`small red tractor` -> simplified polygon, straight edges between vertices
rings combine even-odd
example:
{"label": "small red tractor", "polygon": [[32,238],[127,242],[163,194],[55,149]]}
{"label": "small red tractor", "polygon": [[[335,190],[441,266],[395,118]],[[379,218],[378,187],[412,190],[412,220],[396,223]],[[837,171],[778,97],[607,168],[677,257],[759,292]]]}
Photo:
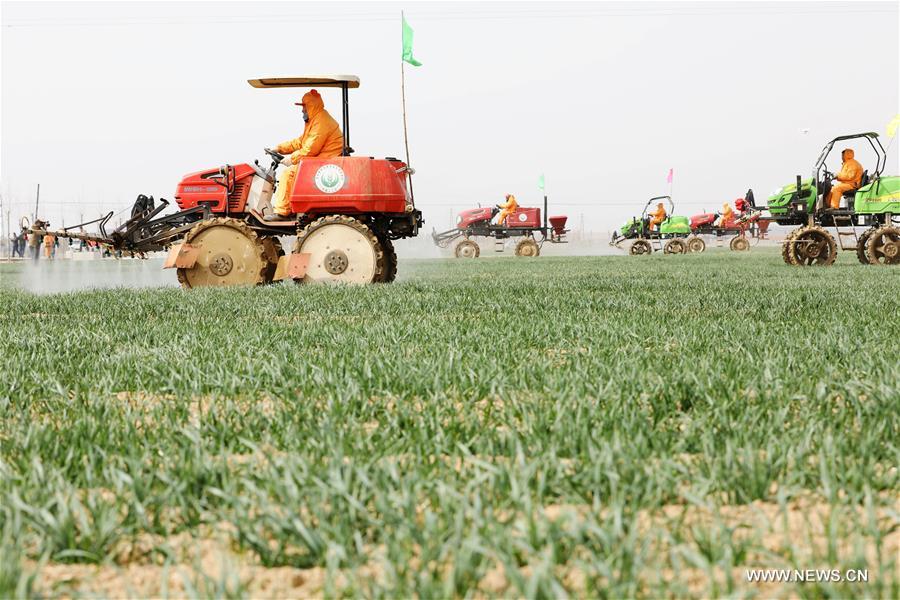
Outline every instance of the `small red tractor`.
{"label": "small red tractor", "polygon": [[752,189],[748,191],[744,198],[738,199],[735,203],[736,213],[729,219],[723,221],[721,213],[704,213],[692,216],[689,222],[691,235],[686,241],[689,252],[703,252],[707,246],[702,236],[708,235],[713,236],[720,245],[724,242],[724,238],[729,237],[729,246],[731,250],[740,252],[750,250],[750,239],[756,240],[765,239],[770,221],[762,217],[762,212],[755,205]]}
{"label": "small red tractor", "polygon": [[534,257],[539,256],[541,248],[545,242],[556,243],[566,243],[565,235],[569,230],[565,229],[567,216],[547,217],[547,199],[545,195],[543,213],[540,208],[519,207],[507,216],[503,223],[492,223],[493,218],[500,212],[500,207],[481,207],[462,211],[457,217],[456,228],[442,232],[432,232],[432,240],[439,248],[447,248],[453,240],[463,238],[454,246],[454,255],[458,258],[476,258],[480,256],[480,247],[472,237],[491,237],[496,240],[495,251],[503,252],[506,239],[521,237],[515,247],[515,256]]}
{"label": "small red tractor", "polygon": [[[348,90],[360,86],[359,78],[350,75],[252,79],[248,82],[255,88],[337,88],[341,89],[344,145],[342,155],[334,158],[303,158],[297,166],[298,171],[289,197],[295,220],[268,222],[262,218],[272,210],[271,201],[276,185],[275,172],[283,156],[266,148],[272,163],[264,169],[258,161],[207,169],[186,175],[178,185],[174,196],[180,211],[173,214],[158,216],[170,203],[162,197],[157,205],[151,197],[139,195],[126,222],[108,234],[106,228],[112,214],[53,233],[59,236],[95,241],[125,253],[141,256],[148,252],[170,249],[164,267],[177,269],[177,278],[184,288],[211,286],[258,285],[289,278],[299,282],[341,282],[352,283],[393,282],[397,272],[397,259],[392,240],[416,236],[423,222],[421,212],[415,208],[408,178],[412,171],[403,161],[395,158],[352,157],[349,139],[349,113]],[[297,235],[292,252],[286,256],[278,237]],[[100,235],[79,233],[80,227],[97,223]]]}

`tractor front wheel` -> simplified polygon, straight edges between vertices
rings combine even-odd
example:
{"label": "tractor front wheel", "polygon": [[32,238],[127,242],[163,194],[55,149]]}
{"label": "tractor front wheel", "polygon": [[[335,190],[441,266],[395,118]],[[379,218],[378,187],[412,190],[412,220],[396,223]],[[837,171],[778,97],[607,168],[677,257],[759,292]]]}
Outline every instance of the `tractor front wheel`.
{"label": "tractor front wheel", "polygon": [[857,240],[856,253],[859,263],[866,265],[871,264],[871,262],[868,250],[868,241],[873,232],[878,228],[872,227],[863,232]]}
{"label": "tractor front wheel", "polygon": [[534,239],[526,238],[517,243],[515,247],[515,255],[523,257],[537,257],[540,253],[540,248]]}
{"label": "tractor front wheel", "polygon": [[458,243],[455,248],[454,253],[457,258],[476,258],[480,256],[480,249],[477,243],[466,238]]}
{"label": "tractor front wheel", "polygon": [[329,215],[316,220],[299,232],[294,248],[294,254],[310,254],[305,276],[300,281],[307,283],[316,283],[321,282],[358,284],[377,283],[383,281],[386,273],[386,256],[382,244],[370,228],[355,218],[344,215]]}
{"label": "tractor front wheel", "polygon": [[664,254],[683,254],[687,252],[687,245],[684,240],[679,238],[675,238],[667,241],[663,248]]}
{"label": "tractor front wheel", "polygon": [[790,265],[794,264],[791,256],[791,252],[793,245],[794,236],[800,231],[800,229],[796,229],[788,233],[783,242],[781,252],[784,263]]}
{"label": "tractor front wheel", "polygon": [[733,237],[730,241],[729,246],[732,251],[739,252],[744,252],[750,250],[750,244],[746,237],[742,235],[738,235]]}
{"label": "tractor front wheel", "polygon": [[799,229],[794,236],[790,250],[792,264],[800,266],[810,266],[815,265],[828,266],[834,263],[837,255],[837,245],[833,237],[824,229],[818,226],[808,226]]}
{"label": "tractor front wheel", "polygon": [[705,251],[706,247],[705,241],[701,237],[697,236],[693,236],[687,239],[687,247],[689,252],[694,253],[701,253]]}
{"label": "tractor front wheel", "polygon": [[872,232],[867,242],[868,257],[871,264],[880,265],[889,265],[900,264],[900,229],[890,226],[883,226]]}
{"label": "tractor front wheel", "polygon": [[629,249],[629,254],[634,256],[647,254],[651,254],[653,250],[650,242],[645,239],[640,238],[633,241]]}
{"label": "tractor front wheel", "polygon": [[266,283],[270,267],[266,249],[263,242],[245,222],[231,218],[214,218],[200,222],[189,231],[185,238],[184,242],[199,250],[196,260],[190,268],[177,268],[177,279],[184,288],[192,288],[218,286],[252,286]]}

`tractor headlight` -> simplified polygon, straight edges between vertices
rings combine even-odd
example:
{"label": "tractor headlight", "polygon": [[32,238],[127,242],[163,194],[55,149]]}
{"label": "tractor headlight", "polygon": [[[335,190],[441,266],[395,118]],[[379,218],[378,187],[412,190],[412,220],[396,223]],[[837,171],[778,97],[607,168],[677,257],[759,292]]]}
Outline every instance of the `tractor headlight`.
{"label": "tractor headlight", "polygon": [[457,224],[460,224],[462,220],[462,216],[460,215],[458,215],[456,221]]}

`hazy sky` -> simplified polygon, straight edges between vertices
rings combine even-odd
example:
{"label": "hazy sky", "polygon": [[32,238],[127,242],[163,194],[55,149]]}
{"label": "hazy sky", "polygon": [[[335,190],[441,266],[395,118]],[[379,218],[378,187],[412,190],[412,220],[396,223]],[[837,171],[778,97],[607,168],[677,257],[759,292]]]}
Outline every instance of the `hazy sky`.
{"label": "hazy sky", "polygon": [[[406,69],[409,130],[417,205],[424,210],[428,229],[450,227],[452,211],[500,201],[505,193],[515,193],[524,205],[538,203],[537,177],[544,172],[553,213],[563,213],[589,229],[607,230],[640,209],[647,198],[668,192],[665,176],[672,166],[677,214],[714,210],[753,187],[761,199],[799,173],[807,176],[822,144],[838,134],[872,130],[884,135],[885,124],[900,110],[898,3],[430,3],[30,3],[2,2],[2,144],[0,187],[13,218],[33,212],[34,184],[41,182],[41,215],[58,223],[129,207],[138,192],[171,198],[177,181],[188,171],[263,158],[262,148],[300,134],[299,90],[256,90],[245,82],[252,77],[352,72],[361,78],[362,87],[351,92],[351,141],[359,156],[403,156],[400,92],[400,9],[415,29],[415,54],[425,65]],[[326,105],[339,120],[338,92],[326,91]],[[891,145],[889,171],[897,172],[898,143]],[[874,158],[863,150],[857,154],[867,168]]]}

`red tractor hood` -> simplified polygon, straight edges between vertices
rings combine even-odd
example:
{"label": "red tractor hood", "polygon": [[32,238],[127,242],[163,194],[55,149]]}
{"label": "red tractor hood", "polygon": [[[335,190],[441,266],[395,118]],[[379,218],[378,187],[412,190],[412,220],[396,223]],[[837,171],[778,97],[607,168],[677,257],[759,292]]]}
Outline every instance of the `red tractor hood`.
{"label": "red tractor hood", "polygon": [[484,221],[489,221],[492,217],[492,210],[490,207],[465,210],[458,214],[456,226],[460,229],[464,229],[476,223]]}

